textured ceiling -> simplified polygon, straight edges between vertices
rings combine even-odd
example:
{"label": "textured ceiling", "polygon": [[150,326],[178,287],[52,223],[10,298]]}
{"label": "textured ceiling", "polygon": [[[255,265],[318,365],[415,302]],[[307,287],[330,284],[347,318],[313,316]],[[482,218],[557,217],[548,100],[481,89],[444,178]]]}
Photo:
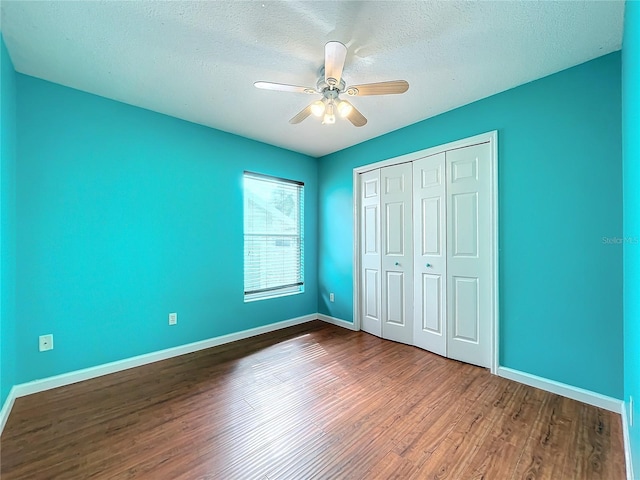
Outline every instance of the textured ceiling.
{"label": "textured ceiling", "polygon": [[[611,52],[621,48],[624,2],[589,1],[493,2],[412,2],[408,1],[374,2],[337,1],[297,2],[178,1],[166,2],[132,1],[1,1],[2,32],[16,70],[21,73],[314,156],[324,155]],[[404,95],[350,98],[353,104],[370,120],[361,129],[340,118],[335,125],[323,125],[314,116],[295,126],[287,121],[315,98],[308,95],[255,89],[252,82],[260,80],[315,87],[325,42],[339,40],[349,48],[343,77],[348,85],[405,78],[411,86]]]}

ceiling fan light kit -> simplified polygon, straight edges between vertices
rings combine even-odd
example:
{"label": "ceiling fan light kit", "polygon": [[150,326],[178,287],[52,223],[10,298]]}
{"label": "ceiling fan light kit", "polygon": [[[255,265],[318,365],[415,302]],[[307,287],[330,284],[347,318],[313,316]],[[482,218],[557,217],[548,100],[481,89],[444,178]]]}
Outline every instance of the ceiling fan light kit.
{"label": "ceiling fan light kit", "polygon": [[337,106],[340,116],[344,118],[348,117],[351,112],[352,112],[353,108],[353,106],[348,102],[343,100],[339,102]]}
{"label": "ceiling fan light kit", "polygon": [[347,53],[347,47],[340,42],[330,41],[325,46],[325,60],[321,75],[315,88],[260,81],[254,83],[255,87],[260,89],[322,95],[322,99],[313,102],[292,118],[289,123],[298,124],[311,115],[322,118],[322,125],[330,125],[335,123],[337,112],[340,117],[348,119],[355,127],[362,127],[367,123],[367,119],[348,101],[340,99],[339,95],[343,93],[350,96],[401,94],[408,90],[409,84],[404,80],[399,80],[365,84],[347,87],[342,75]]}
{"label": "ceiling fan light kit", "polygon": [[335,122],[335,118],[334,107],[333,103],[328,103],[326,109],[323,119],[322,124],[334,124]]}
{"label": "ceiling fan light kit", "polygon": [[331,124],[335,123],[335,116],[336,110],[340,117],[347,118],[354,108],[349,102],[343,100],[339,100],[338,95],[338,91],[329,89],[324,92],[322,100],[315,101],[310,105],[311,113],[317,117],[323,117],[322,124]]}
{"label": "ceiling fan light kit", "polygon": [[320,100],[313,102],[310,107],[312,114],[317,117],[321,117],[324,114],[325,110],[325,103],[321,100]]}

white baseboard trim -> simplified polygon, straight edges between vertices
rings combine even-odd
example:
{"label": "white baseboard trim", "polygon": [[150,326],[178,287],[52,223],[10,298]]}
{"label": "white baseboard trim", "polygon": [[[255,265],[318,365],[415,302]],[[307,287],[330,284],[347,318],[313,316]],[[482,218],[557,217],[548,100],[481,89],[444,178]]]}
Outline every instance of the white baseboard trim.
{"label": "white baseboard trim", "polygon": [[16,386],[16,396],[19,397],[67,385],[89,379],[144,365],[174,357],[229,343],[311,321],[317,318],[316,314],[308,315],[246,330],[162,350],[96,366],[22,384]]}
{"label": "white baseboard trim", "polygon": [[315,320],[319,317],[315,313],[263,326],[187,344],[100,365],[66,373],[17,385],[12,388],[0,412],[0,435],[16,398],[102,376],[178,356],[240,340]]}
{"label": "white baseboard trim", "polygon": [[497,374],[498,376],[509,379],[553,393],[620,414],[622,413],[623,401],[618,399],[587,390],[516,370],[506,367],[498,367]]}
{"label": "white baseboard trim", "polygon": [[14,386],[10,390],[0,411],[0,434],[1,434],[5,426],[14,403],[17,397],[16,392],[16,387]]}
{"label": "white baseboard trim", "polygon": [[[318,313],[303,316],[271,324],[188,344],[170,348],[101,365],[33,381],[13,386],[0,410],[0,434],[2,433],[16,398],[71,384],[186,354],[297,325],[318,319],[322,321],[354,331],[356,330],[354,324],[341,319]],[[631,470],[627,420],[623,401],[551,380],[504,367],[499,367],[497,372],[499,376],[538,388],[621,414],[625,439],[625,449],[627,456],[627,472]]]}
{"label": "white baseboard trim", "polygon": [[626,470],[627,476],[627,480],[635,480],[633,469],[632,454],[631,450],[629,428],[627,410],[627,405],[623,402],[621,415],[622,419],[623,440],[624,444],[625,458]]}
{"label": "white baseboard trim", "polygon": [[318,313],[317,316],[318,319],[328,323],[348,329],[353,331],[357,331],[353,323],[340,319],[326,315]]}

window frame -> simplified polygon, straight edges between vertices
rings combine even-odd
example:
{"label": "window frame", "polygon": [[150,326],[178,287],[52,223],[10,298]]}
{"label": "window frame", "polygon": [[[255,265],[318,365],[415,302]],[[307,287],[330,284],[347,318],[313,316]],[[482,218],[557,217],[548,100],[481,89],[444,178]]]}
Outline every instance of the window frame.
{"label": "window frame", "polygon": [[[243,293],[245,303],[262,300],[304,293],[304,182],[244,170],[243,175]],[[294,208],[297,212],[296,233],[270,232],[248,232],[248,223],[255,223],[248,217],[250,213],[249,204],[251,197],[248,193],[247,180],[253,180],[282,186],[284,191],[293,187],[295,191],[295,197]],[[266,285],[261,288],[247,288],[252,279],[248,273],[249,257],[248,253],[251,247],[247,240],[253,237],[265,237],[265,247],[273,240],[273,246],[283,248],[290,247],[292,240],[297,251],[296,261],[292,263],[294,270],[283,275],[297,275],[297,281],[279,284],[275,283]],[[261,271],[266,275],[271,271],[267,260]],[[266,213],[268,209],[269,200],[259,204],[254,201],[254,205],[263,205]],[[269,221],[265,220],[265,228]],[[258,265],[262,266],[259,260]]]}

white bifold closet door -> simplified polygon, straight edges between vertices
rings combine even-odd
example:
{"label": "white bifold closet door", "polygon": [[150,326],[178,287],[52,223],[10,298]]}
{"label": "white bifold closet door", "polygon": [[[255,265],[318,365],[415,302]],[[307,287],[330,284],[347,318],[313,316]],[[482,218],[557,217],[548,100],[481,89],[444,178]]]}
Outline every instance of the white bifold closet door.
{"label": "white bifold closet door", "polygon": [[381,305],[381,245],[380,212],[380,169],[360,174],[360,238],[361,290],[360,294],[361,330],[382,338]]}
{"label": "white bifold closet door", "polygon": [[412,171],[411,164],[402,164],[364,173],[360,177],[361,204],[360,208],[361,222],[361,272],[362,286],[361,305],[363,330],[386,339],[412,344],[413,306],[412,210]]}
{"label": "white bifold closet door", "polygon": [[491,184],[490,145],[486,143],[446,152],[447,198],[447,357],[486,367],[491,366],[492,346],[492,303],[494,283],[492,263],[492,228],[491,215],[492,209]]}
{"label": "white bifold closet door", "polygon": [[492,344],[492,299],[494,294],[492,229],[491,148],[489,142],[444,152],[410,162],[367,172],[360,175],[361,255],[361,313],[363,330],[381,337],[413,345],[447,357],[486,367],[491,366]]}
{"label": "white bifold closet door", "polygon": [[447,225],[446,197],[445,152],[425,158],[413,162],[414,222],[414,294],[415,304],[414,327],[414,345],[443,356],[447,355],[446,317],[447,309],[447,256],[446,235]]}
{"label": "white bifold closet door", "polygon": [[412,167],[410,163],[381,168],[381,202],[382,250],[381,262],[382,270],[382,292],[381,296],[382,310],[382,337],[402,343],[413,344],[413,286],[412,191]]}

